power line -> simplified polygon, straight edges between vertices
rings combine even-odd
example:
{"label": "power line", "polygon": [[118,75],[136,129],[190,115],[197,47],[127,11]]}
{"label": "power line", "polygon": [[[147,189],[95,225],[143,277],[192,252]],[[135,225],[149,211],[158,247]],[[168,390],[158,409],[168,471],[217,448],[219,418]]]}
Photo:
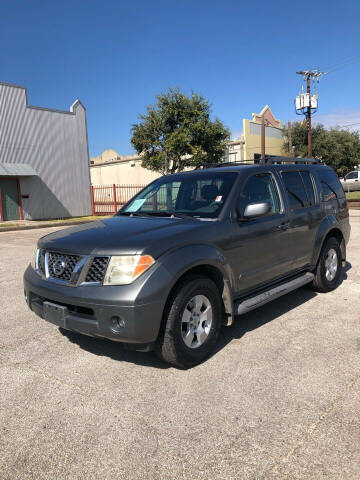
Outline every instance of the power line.
{"label": "power line", "polygon": [[356,55],[349,55],[338,60],[333,63],[326,65],[326,69],[329,70],[331,70],[338,67],[339,66],[347,63],[351,61],[355,58],[358,58],[359,54],[354,54]]}
{"label": "power line", "polygon": [[360,125],[360,122],[358,122],[356,123],[348,124],[344,125],[340,125],[337,127],[343,128],[356,125]]}
{"label": "power line", "polygon": [[358,54],[346,58],[342,61],[338,62],[338,63],[333,65],[328,69],[328,73],[332,73],[348,66],[358,62],[359,60],[360,62],[360,55]]}

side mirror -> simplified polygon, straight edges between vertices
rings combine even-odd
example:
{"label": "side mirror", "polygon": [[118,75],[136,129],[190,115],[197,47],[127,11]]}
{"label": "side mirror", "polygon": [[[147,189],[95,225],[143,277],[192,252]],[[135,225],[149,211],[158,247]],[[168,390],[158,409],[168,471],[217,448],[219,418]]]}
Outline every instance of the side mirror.
{"label": "side mirror", "polygon": [[257,203],[251,203],[246,206],[244,211],[243,216],[245,219],[249,219],[266,215],[268,213],[271,211],[271,206],[269,202],[261,202]]}

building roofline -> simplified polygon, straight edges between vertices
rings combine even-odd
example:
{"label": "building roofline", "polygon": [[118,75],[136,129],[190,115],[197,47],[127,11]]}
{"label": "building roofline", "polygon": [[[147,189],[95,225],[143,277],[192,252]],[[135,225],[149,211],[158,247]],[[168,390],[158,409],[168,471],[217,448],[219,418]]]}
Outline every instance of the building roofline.
{"label": "building roofline", "polygon": [[123,159],[111,160],[98,163],[95,163],[91,164],[90,162],[90,168],[94,168],[94,167],[110,165],[125,163],[129,162],[138,161],[142,159],[142,157],[138,156],[134,156],[133,158]]}
{"label": "building roofline", "polygon": [[17,88],[25,90],[26,109],[27,108],[34,109],[38,110],[47,111],[55,113],[61,113],[71,115],[76,115],[75,111],[77,106],[80,105],[84,108],[85,112],[87,110],[81,101],[77,99],[70,107],[70,110],[63,110],[52,108],[51,108],[36,106],[29,105],[28,100],[27,91],[27,87],[5,82],[0,81],[0,86],[4,86],[13,88]]}

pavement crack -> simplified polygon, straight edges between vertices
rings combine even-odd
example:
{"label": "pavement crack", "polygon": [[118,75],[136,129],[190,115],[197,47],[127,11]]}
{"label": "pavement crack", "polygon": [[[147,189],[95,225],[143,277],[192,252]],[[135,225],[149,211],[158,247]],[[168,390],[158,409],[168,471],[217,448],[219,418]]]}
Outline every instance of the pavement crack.
{"label": "pavement crack", "polygon": [[310,423],[298,441],[286,454],[281,457],[276,462],[265,474],[264,479],[269,479],[269,474],[275,474],[284,475],[279,469],[280,465],[285,462],[289,460],[294,454],[298,450],[306,443],[322,421],[324,420],[340,401],[344,399],[348,392],[353,388],[356,383],[360,378],[360,374],[351,380],[345,387],[342,391],[328,406],[312,423]]}

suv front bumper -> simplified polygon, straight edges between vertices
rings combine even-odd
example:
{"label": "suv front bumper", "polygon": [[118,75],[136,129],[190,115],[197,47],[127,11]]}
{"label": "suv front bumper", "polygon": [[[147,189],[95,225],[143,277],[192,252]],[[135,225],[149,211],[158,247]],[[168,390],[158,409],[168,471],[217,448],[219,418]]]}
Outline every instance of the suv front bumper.
{"label": "suv front bumper", "polygon": [[[164,300],[161,294],[153,297],[158,300],[149,303],[134,295],[134,285],[112,286],[86,286],[72,287],[58,284],[45,280],[36,273],[30,265],[24,273],[24,291],[26,300],[30,309],[39,316],[65,329],[96,337],[101,337],[116,341],[139,345],[139,349],[145,349],[156,340],[160,326],[164,304]],[[61,319],[47,317],[44,306],[45,301],[62,307],[63,314]]]}

